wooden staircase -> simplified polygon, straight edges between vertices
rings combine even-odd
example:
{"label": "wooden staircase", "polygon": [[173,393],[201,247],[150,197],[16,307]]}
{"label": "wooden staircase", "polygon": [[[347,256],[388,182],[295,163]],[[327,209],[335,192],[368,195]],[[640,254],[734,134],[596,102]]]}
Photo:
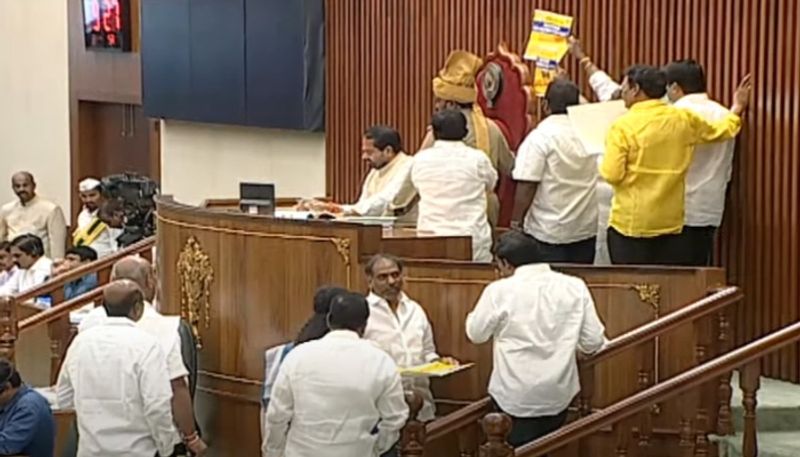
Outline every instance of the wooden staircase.
{"label": "wooden staircase", "polygon": [[[55,383],[68,346],[78,329],[70,323],[70,313],[91,303],[98,302],[102,296],[103,286],[108,283],[112,266],[119,260],[130,255],[140,255],[151,260],[156,238],[149,238],[116,253],[54,278],[32,289],[11,297],[0,297],[0,357],[14,360],[25,382],[36,387],[49,387]],[[64,300],[63,291],[66,284],[90,274],[97,274],[99,287],[68,301]],[[74,411],[55,411],[56,427],[56,449],[55,456],[60,457],[62,448],[74,419]],[[31,305],[32,301],[38,296],[51,295],[53,305],[44,311]],[[44,356],[50,359],[49,367],[42,369]]]}
{"label": "wooden staircase", "polygon": [[[759,455],[757,435],[776,432],[757,428],[756,407],[761,369],[760,358],[800,339],[800,322],[732,351],[731,308],[742,300],[742,292],[733,286],[713,291],[706,297],[614,338],[606,347],[593,356],[579,361],[582,389],[571,408],[569,423],[557,432],[514,450],[504,442],[510,426],[509,418],[491,411],[491,402],[487,397],[471,403],[452,402],[440,405],[439,410],[453,412],[425,425],[412,418],[404,429],[400,446],[400,455],[422,457],[475,456],[498,457],[513,456],[530,457],[548,454],[555,457],[611,456],[616,457],[713,457],[726,450],[732,456],[755,457]],[[0,299],[0,356],[13,359],[18,345],[30,334],[45,331],[47,343],[36,350],[50,358],[48,381],[54,383],[67,347],[76,330],[69,322],[69,313],[100,299],[112,265],[125,256],[138,254],[149,258],[155,241],[151,238],[112,256],[65,274],[21,295]],[[694,353],[695,367],[668,379],[650,378],[656,364],[651,351],[640,351],[643,346],[655,344],[668,333],[692,325],[698,338],[685,349]],[[603,396],[595,384],[596,372],[602,363],[632,351],[642,352],[640,366],[634,371],[638,393],[598,406],[595,399]],[[63,285],[87,274],[98,274],[100,287],[72,300],[63,301]],[[665,428],[662,420],[656,425],[662,406],[680,397],[681,418]],[[731,375],[734,370],[740,370],[742,407],[731,409]],[[48,310],[35,310],[25,303],[40,295],[52,295],[54,305]],[[61,437],[75,417],[67,410],[56,413]],[[422,404],[416,393],[408,392],[407,397],[414,419]],[[741,416],[740,435],[734,434],[734,418]]]}
{"label": "wooden staircase", "polygon": [[[582,391],[572,408],[572,421],[560,430],[517,449],[510,448],[505,439],[510,430],[510,418],[490,411],[490,399],[483,399],[424,426],[415,420],[410,420],[403,434],[400,456],[430,456],[533,457],[547,455],[559,457],[589,457],[602,456],[625,457],[711,457],[731,449],[730,456],[755,457],[759,455],[757,435],[756,408],[762,357],[800,340],[800,321],[735,350],[727,351],[710,360],[706,359],[704,351],[695,350],[698,362],[696,367],[603,408],[593,410],[591,389]],[[581,363],[582,384],[592,386],[592,367],[602,360],[637,346],[677,327],[717,313],[719,326],[715,338],[727,348],[731,338],[729,326],[724,318],[725,308],[741,300],[741,293],[735,288],[726,288],[702,300],[616,338],[597,354]],[[683,417],[675,430],[655,430],[652,425],[653,414],[661,403],[679,397],[684,398],[693,405],[693,414]],[[742,423],[741,435],[735,435],[730,401],[732,396],[731,375],[737,368],[741,373]],[[415,394],[406,395],[413,415],[419,410]],[[725,446],[717,448],[712,436],[720,437]],[[700,394],[709,388],[717,394],[709,398]],[[673,448],[664,442],[674,437],[677,445]],[[446,446],[437,446],[437,442],[449,440]],[[478,447],[468,443],[483,441]],[[777,457],[800,454],[776,454]],[[800,434],[794,441],[800,441]]]}

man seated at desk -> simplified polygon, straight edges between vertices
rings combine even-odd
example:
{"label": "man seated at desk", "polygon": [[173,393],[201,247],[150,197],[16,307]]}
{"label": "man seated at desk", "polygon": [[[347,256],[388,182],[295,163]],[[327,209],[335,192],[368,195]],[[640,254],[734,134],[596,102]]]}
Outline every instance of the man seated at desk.
{"label": "man seated at desk", "polygon": [[410,171],[412,158],[403,152],[401,136],[395,129],[382,125],[374,125],[365,131],[362,140],[362,159],[370,164],[371,169],[364,181],[360,198],[355,204],[328,203],[313,199],[301,200],[296,209],[320,212],[326,212],[346,216],[400,216],[400,221],[413,225],[416,221],[416,194],[412,188],[404,187],[402,185]]}

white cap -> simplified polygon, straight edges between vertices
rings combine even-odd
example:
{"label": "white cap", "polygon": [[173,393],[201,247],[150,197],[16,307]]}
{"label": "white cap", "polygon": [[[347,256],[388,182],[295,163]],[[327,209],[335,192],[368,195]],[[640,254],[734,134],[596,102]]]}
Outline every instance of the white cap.
{"label": "white cap", "polygon": [[88,192],[96,189],[102,185],[100,181],[94,178],[86,178],[79,183],[79,192]]}

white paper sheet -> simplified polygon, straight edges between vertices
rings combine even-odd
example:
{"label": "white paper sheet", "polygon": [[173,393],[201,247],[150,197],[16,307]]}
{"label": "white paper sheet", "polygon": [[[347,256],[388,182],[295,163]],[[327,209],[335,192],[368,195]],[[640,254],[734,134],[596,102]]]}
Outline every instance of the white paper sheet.
{"label": "white paper sheet", "polygon": [[616,100],[614,101],[576,105],[568,107],[568,116],[579,138],[587,152],[592,154],[603,155],[605,148],[605,139],[608,132],[613,123],[621,116],[628,111],[622,100]]}

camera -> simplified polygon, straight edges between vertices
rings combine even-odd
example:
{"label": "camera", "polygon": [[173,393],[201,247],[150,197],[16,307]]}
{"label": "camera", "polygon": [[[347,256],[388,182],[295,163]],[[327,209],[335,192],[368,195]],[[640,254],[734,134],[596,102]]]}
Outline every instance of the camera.
{"label": "camera", "polygon": [[102,182],[103,190],[107,199],[118,201],[121,205],[124,216],[124,231],[117,239],[118,244],[122,249],[155,234],[155,197],[159,192],[158,183],[147,177],[132,173],[124,173],[103,177]]}

